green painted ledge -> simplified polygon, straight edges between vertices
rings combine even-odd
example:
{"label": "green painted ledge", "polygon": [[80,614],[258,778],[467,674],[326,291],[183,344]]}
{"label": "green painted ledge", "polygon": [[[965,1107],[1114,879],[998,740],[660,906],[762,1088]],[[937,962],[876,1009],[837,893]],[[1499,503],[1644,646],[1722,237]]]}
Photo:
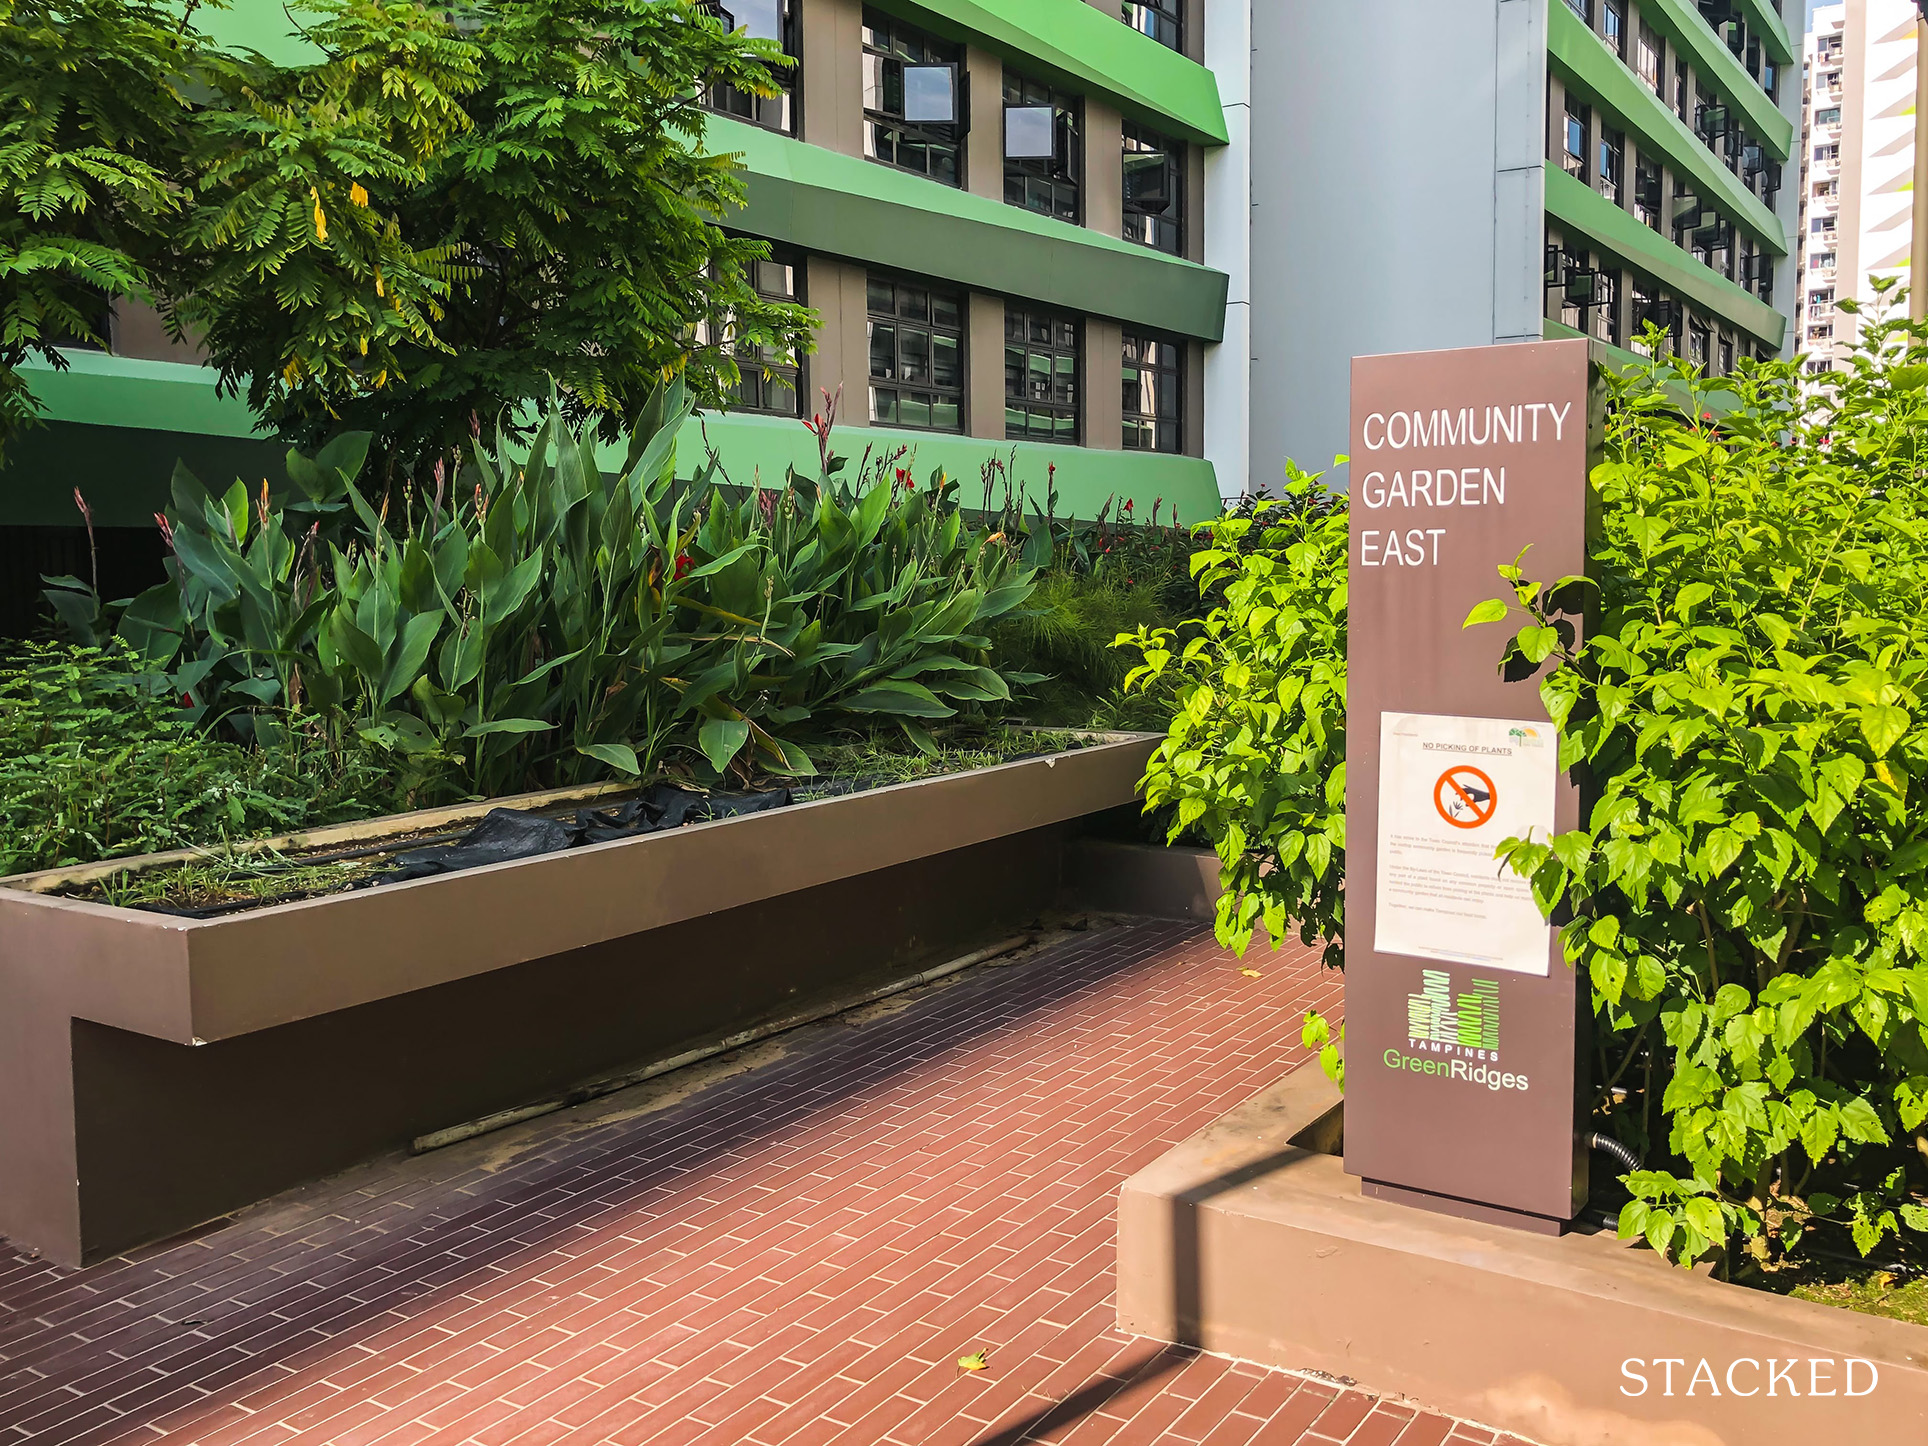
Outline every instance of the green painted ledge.
{"label": "green painted ledge", "polygon": [[[961,505],[974,510],[982,505],[981,468],[994,457],[1010,463],[1015,449],[1012,476],[1042,506],[1050,467],[1055,465],[1059,516],[1093,519],[1108,499],[1136,501],[1135,515],[1146,519],[1158,497],[1187,524],[1218,516],[1223,510],[1212,462],[1199,458],[1028,443],[1015,443],[894,429],[846,427],[834,433],[835,448],[856,466],[868,447],[873,457],[905,447],[912,455],[901,463],[923,485],[937,466],[959,481]],[[746,414],[711,414],[691,420],[678,440],[678,472],[691,474],[704,456],[705,441],[718,452],[731,483],[780,486],[791,466],[814,478],[819,468],[818,441],[799,420]]]}
{"label": "green painted ledge", "polygon": [[[1756,133],[1779,160],[1786,162],[1792,153],[1795,136],[1794,123],[1779,111],[1764,91],[1701,16],[1693,0],[1644,0],[1641,9],[1645,18],[1693,57],[1694,66],[1719,94],[1743,111]],[[1789,77],[1785,83],[1798,83],[1798,77]]]}
{"label": "green painted ledge", "polygon": [[1025,299],[1213,342],[1223,339],[1228,282],[1226,274],[1083,227],[1075,226],[873,162],[812,145],[722,116],[709,117],[707,142],[713,151],[740,153],[747,171],[748,207],[726,219],[731,227],[818,252],[935,277],[1003,295],[1021,283]]}
{"label": "green painted ledge", "polygon": [[1624,263],[1652,275],[1663,288],[1738,327],[1747,334],[1777,350],[1782,346],[1788,320],[1782,313],[1715,272],[1592,189],[1555,167],[1546,170],[1546,207],[1549,215],[1583,234]]}
{"label": "green painted ledge", "polygon": [[1562,3],[1550,6],[1549,52],[1555,72],[1597,105],[1615,115],[1638,139],[1644,148],[1663,153],[1675,168],[1693,179],[1697,193],[1711,192],[1723,202],[1723,208],[1763,245],[1778,256],[1789,252],[1785,233],[1775,214],[1714,156],[1686,124],[1630,71],[1596,34]]}
{"label": "green painted ledge", "polygon": [[69,367],[60,371],[42,361],[30,360],[21,367],[42,404],[46,420],[200,435],[246,438],[256,435],[256,418],[243,398],[216,395],[216,371],[200,365],[131,359],[90,351],[65,351]]}
{"label": "green painted ledge", "polygon": [[1116,7],[1108,14],[1084,0],[884,0],[883,6],[952,39],[980,44],[1033,74],[1073,90],[1100,93],[1118,105],[1125,115],[1198,144],[1228,144],[1221,98],[1212,72],[1122,23]]}
{"label": "green painted ledge", "polygon": [[1742,0],[1747,16],[1748,30],[1761,39],[1766,53],[1778,64],[1785,66],[1795,63],[1796,57],[1791,38],[1782,17],[1768,0]]}
{"label": "green painted ledge", "polygon": [[[212,370],[190,365],[133,360],[92,353],[72,353],[68,372],[30,364],[32,386],[45,405],[44,424],[23,434],[0,481],[0,523],[73,523],[72,488],[82,486],[102,525],[144,525],[165,502],[175,457],[184,457],[210,485],[239,475],[281,477],[282,444],[254,432],[252,413],[239,398],[216,398]],[[1015,479],[1030,485],[1040,500],[1053,464],[1062,515],[1093,518],[1109,497],[1133,498],[1144,515],[1159,496],[1187,523],[1207,519],[1222,511],[1214,467],[1200,458],[990,440],[891,429],[847,427],[837,432],[836,445],[856,463],[867,446],[879,452],[909,449],[920,480],[939,465],[962,482],[964,504],[979,506],[981,468],[990,458],[1015,459]],[[679,440],[679,470],[693,474],[705,454],[705,431],[733,482],[779,484],[793,465],[814,476],[818,465],[817,442],[800,421],[747,414],[709,414],[691,422]],[[610,449],[612,466],[620,460],[620,449]]]}

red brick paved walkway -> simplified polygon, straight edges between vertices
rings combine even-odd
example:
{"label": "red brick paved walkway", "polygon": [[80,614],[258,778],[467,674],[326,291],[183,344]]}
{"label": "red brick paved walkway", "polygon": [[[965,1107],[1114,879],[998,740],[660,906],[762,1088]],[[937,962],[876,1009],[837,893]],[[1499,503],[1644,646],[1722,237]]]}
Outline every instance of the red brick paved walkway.
{"label": "red brick paved walkway", "polygon": [[[416,1160],[389,1160],[292,1196],[199,1237],[73,1273],[0,1249],[0,1446],[161,1440],[210,1446],[298,1441],[350,1446],[808,1443],[1011,1446],[1023,1441],[1244,1446],[1493,1443],[1493,1434],[1327,1384],[1132,1340],[1113,1327],[1113,1201],[1122,1178],[1301,1059],[1297,1023],[1307,1004],[1333,1004],[1337,984],[1300,953],[1252,958],[1256,981],[1195,930],[1136,924],[1073,937],[1015,965],[978,970],[852,1024],[838,1021],[785,1037],[757,1068],[682,1077]],[[967,1375],[956,1358],[988,1349],[989,1370]]]}

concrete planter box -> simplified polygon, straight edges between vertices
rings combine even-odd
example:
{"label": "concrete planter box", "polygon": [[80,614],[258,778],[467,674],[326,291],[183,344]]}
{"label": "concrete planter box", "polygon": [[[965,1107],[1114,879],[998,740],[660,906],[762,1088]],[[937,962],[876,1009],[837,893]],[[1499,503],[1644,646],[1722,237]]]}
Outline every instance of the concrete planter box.
{"label": "concrete planter box", "polygon": [[[1111,734],[1083,749],[454,874],[194,921],[30,892],[30,876],[0,885],[0,1234],[66,1263],[90,1260],[171,1234],[410,1140],[851,993],[1003,937],[1059,901],[1067,845],[1086,816],[1130,804],[1155,738]],[[418,830],[422,815],[392,819],[395,833]]]}
{"label": "concrete planter box", "polygon": [[1928,1440],[1928,1329],[1726,1284],[1600,1234],[1534,1235],[1365,1197],[1336,1154],[1343,1127],[1338,1092],[1311,1062],[1157,1160],[1123,1186],[1119,1213],[1119,1321],[1122,1329],[1286,1368],[1326,1373],[1555,1446],[1748,1446],[1779,1441],[1914,1442]]}

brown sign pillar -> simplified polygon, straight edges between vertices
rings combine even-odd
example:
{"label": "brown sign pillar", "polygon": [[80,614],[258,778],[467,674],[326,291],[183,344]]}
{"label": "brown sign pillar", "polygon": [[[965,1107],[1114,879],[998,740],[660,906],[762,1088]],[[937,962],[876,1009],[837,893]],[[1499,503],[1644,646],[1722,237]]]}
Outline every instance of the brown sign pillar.
{"label": "brown sign pillar", "polygon": [[1577,827],[1581,804],[1573,781],[1557,769],[1557,739],[1538,695],[1538,676],[1502,679],[1496,666],[1507,634],[1502,626],[1461,627],[1473,605],[1506,591],[1496,568],[1525,553],[1527,575],[1547,582],[1586,571],[1586,485],[1591,417],[1587,342],[1576,340],[1357,358],[1352,371],[1349,635],[1345,1166],[1371,1195],[1553,1233],[1586,1203],[1587,1159],[1577,1125],[1582,1076],[1582,1001],[1553,929],[1539,918],[1523,885],[1492,857],[1501,838]]}

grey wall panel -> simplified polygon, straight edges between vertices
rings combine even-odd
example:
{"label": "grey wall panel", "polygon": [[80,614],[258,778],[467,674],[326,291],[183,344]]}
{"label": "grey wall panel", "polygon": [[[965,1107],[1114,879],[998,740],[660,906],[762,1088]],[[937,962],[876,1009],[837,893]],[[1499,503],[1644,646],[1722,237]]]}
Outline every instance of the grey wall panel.
{"label": "grey wall panel", "polygon": [[[1350,360],[1354,355],[1486,344],[1536,328],[1539,246],[1545,3],[1537,0],[1255,0],[1253,20],[1253,483],[1277,483],[1286,456],[1316,469],[1346,449]],[[1498,179],[1503,159],[1510,176],[1503,194]]]}

